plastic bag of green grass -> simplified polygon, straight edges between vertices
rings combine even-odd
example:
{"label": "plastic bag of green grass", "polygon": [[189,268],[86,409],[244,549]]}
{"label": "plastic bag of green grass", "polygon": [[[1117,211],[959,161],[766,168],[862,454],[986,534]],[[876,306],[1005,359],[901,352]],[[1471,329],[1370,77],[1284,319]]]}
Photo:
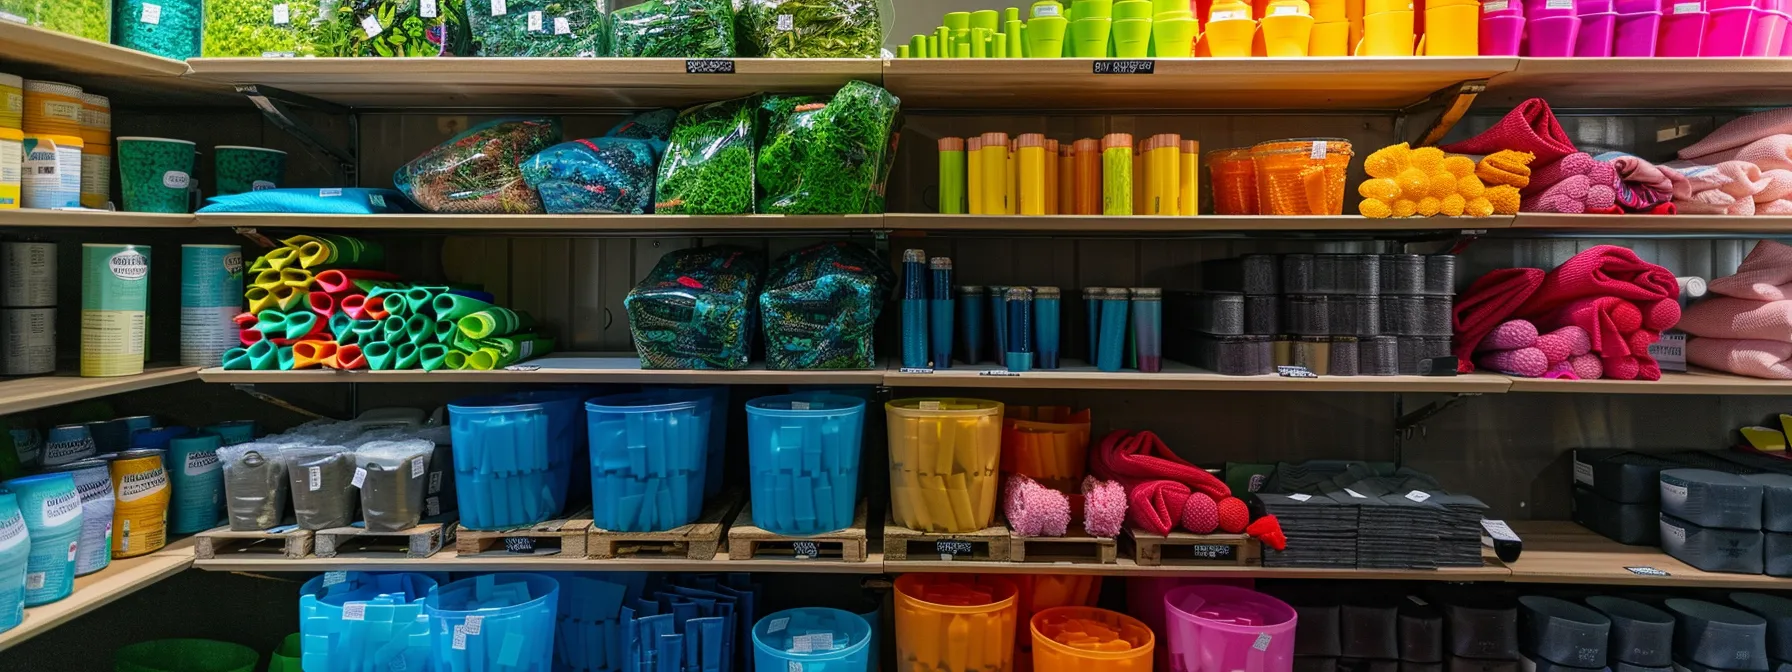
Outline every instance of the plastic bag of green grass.
{"label": "plastic bag of green grass", "polygon": [[607,53],[607,0],[468,0],[468,10],[477,55],[488,57],[597,57]]}
{"label": "plastic bag of green grass", "polygon": [[42,0],[36,3],[34,24],[50,30],[110,44],[113,8],[110,0]]}
{"label": "plastic bag of green grass", "polygon": [[[347,34],[335,14],[335,0],[285,0],[277,3],[267,0],[206,0],[202,54],[206,57],[282,57],[333,56],[345,53],[347,46]],[[276,6],[285,6],[284,11],[276,11]]]}
{"label": "plastic bag of green grass", "polygon": [[756,95],[689,108],[681,113],[673,127],[666,152],[661,162],[656,189],[656,214],[748,214],[753,212],[754,196],[755,122],[761,97]]}
{"label": "plastic bag of green grass", "polygon": [[612,11],[610,19],[612,55],[620,57],[729,58],[735,56],[734,8],[730,0],[649,0],[640,4]]}
{"label": "plastic bag of green grass", "polygon": [[762,192],[757,212],[773,214],[856,214],[866,212],[883,176],[886,151],[901,101],[881,87],[852,80],[829,101],[799,104],[787,113],[776,109],[769,112],[766,136],[758,154],[756,175]]}
{"label": "plastic bag of green grass", "polygon": [[744,55],[784,58],[867,58],[879,56],[894,14],[890,0],[742,0],[744,4],[737,14],[737,38]]}
{"label": "plastic bag of green grass", "polygon": [[336,17],[347,38],[347,44],[340,56],[357,57],[428,57],[468,55],[472,48],[465,0],[339,0]]}

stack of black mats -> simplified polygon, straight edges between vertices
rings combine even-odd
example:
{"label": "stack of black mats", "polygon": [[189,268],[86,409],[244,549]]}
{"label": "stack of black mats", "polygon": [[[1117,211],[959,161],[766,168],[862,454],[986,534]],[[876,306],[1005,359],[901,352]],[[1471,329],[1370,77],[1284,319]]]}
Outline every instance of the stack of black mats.
{"label": "stack of black mats", "polygon": [[1314,461],[1298,464],[1281,463],[1258,496],[1266,513],[1276,516],[1288,540],[1286,551],[1264,550],[1263,563],[1265,567],[1353,567],[1363,569],[1431,569],[1454,566],[1481,566],[1480,523],[1487,506],[1472,496],[1445,492],[1428,474],[1387,464],[1349,461]]}
{"label": "stack of black mats", "polygon": [[[1437,586],[1425,594],[1405,592],[1399,584],[1351,587],[1321,582],[1284,582],[1265,589],[1288,602],[1298,612],[1294,672],[1482,672],[1518,672],[1514,612],[1509,606],[1494,610],[1491,623],[1479,607],[1468,607],[1473,613],[1450,614],[1459,607],[1438,601]],[[1470,659],[1458,655],[1458,651],[1488,655],[1509,655],[1509,660]]]}

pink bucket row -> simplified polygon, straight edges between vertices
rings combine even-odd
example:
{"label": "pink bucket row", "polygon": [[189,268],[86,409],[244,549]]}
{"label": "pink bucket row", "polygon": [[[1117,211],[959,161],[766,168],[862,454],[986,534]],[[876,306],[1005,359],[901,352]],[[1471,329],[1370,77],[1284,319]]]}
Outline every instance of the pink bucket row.
{"label": "pink bucket row", "polygon": [[1559,57],[1747,57],[1792,56],[1792,40],[1785,40],[1792,0],[1484,0],[1479,32],[1480,55],[1498,56]]}

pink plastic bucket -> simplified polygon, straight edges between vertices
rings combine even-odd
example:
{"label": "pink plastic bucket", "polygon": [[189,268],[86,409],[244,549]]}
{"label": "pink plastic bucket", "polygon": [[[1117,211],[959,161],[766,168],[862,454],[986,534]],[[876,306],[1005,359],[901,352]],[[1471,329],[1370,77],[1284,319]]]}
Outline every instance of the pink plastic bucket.
{"label": "pink plastic bucket", "polygon": [[1525,51],[1524,55],[1530,57],[1568,57],[1573,55],[1581,20],[1575,16],[1550,16],[1542,18],[1531,18],[1527,19]]}
{"label": "pink plastic bucket", "polygon": [[1755,11],[1751,6],[1711,9],[1705,27],[1705,34],[1700,50],[1700,55],[1706,57],[1737,57],[1741,55],[1746,42],[1748,29],[1753,22]]}
{"label": "pink plastic bucket", "polygon": [[1632,14],[1650,12],[1660,13],[1661,9],[1660,0],[1617,0],[1614,4],[1613,11],[1619,14]]}
{"label": "pink plastic bucket", "polygon": [[1483,16],[1479,25],[1479,51],[1482,56],[1518,56],[1526,19],[1522,16],[1510,15]]}
{"label": "pink plastic bucket", "polygon": [[1165,595],[1168,639],[1173,669],[1183,672],[1292,672],[1296,613],[1290,605],[1256,591],[1228,586],[1195,585],[1173,589]]}
{"label": "pink plastic bucket", "polygon": [[1662,17],[1656,55],[1660,57],[1695,57],[1699,55],[1705,32],[1706,21],[1708,16],[1704,11],[1691,11],[1689,7],[1700,7],[1699,2],[1676,2],[1668,14]]}
{"label": "pink plastic bucket", "polygon": [[[1143,577],[1126,579],[1127,608],[1126,613],[1142,621],[1155,633],[1165,633],[1167,621],[1165,599],[1167,593],[1176,588],[1192,585],[1224,585],[1247,589],[1255,585],[1252,579],[1200,579],[1180,577]],[[1172,669],[1169,646],[1156,646],[1156,669],[1166,671]]]}
{"label": "pink plastic bucket", "polygon": [[1792,17],[1781,11],[1772,11],[1758,9],[1754,16],[1754,22],[1748,33],[1747,41],[1742,55],[1752,57],[1776,56],[1780,54],[1788,25],[1792,21]]}
{"label": "pink plastic bucket", "polygon": [[1639,12],[1618,15],[1615,20],[1613,46],[1613,57],[1655,57],[1661,19],[1661,12]]}
{"label": "pink plastic bucket", "polygon": [[1551,17],[1569,17],[1576,16],[1576,0],[1525,0],[1524,5],[1524,13],[1527,18],[1536,19]]}
{"label": "pink plastic bucket", "polygon": [[1580,15],[1581,25],[1576,40],[1575,57],[1608,57],[1612,55],[1615,24],[1617,14],[1609,12]]}

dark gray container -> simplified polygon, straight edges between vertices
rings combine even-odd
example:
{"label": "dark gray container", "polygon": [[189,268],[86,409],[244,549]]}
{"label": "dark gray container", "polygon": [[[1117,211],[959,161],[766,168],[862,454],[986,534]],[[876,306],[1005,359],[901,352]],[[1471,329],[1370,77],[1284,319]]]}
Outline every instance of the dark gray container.
{"label": "dark gray container", "polygon": [[1393,336],[1378,336],[1358,340],[1357,348],[1358,358],[1358,375],[1389,376],[1399,374],[1399,355],[1398,338]]}
{"label": "dark gray container", "polygon": [[1769,669],[1769,660],[1766,653],[1767,623],[1761,616],[1738,609],[1694,599],[1673,598],[1664,601],[1664,608],[1676,619],[1675,656],[1677,660],[1727,670],[1750,672],[1763,672]]}
{"label": "dark gray container", "polygon": [[1792,533],[1792,475],[1780,473],[1765,473],[1759,474],[1743,475],[1744,479],[1763,487],[1762,526],[1764,530],[1772,532]]}
{"label": "dark gray container", "polygon": [[1281,292],[1280,283],[1281,271],[1278,256],[1269,254],[1253,254],[1240,257],[1202,262],[1203,289],[1208,291],[1239,292],[1249,295],[1274,295]]}
{"label": "dark gray container", "polygon": [[1574,487],[1571,518],[1575,522],[1619,543],[1635,545],[1658,546],[1660,542],[1660,526],[1659,511],[1656,504],[1628,504],[1610,501],[1589,488]]}
{"label": "dark gray container", "polygon": [[1281,314],[1280,297],[1272,295],[1262,296],[1245,294],[1244,303],[1245,334],[1250,335],[1272,336],[1281,333]]}
{"label": "dark gray container", "polygon": [[1204,333],[1233,336],[1246,334],[1245,295],[1240,293],[1220,292],[1205,292],[1196,296],[1196,329]]}
{"label": "dark gray container", "polygon": [[1426,267],[1425,258],[1419,255],[1405,254],[1387,254],[1379,256],[1381,294],[1417,295],[1425,292]]}
{"label": "dark gray container", "polygon": [[1772,660],[1792,661],[1792,600],[1780,596],[1757,593],[1730,593],[1729,600],[1742,609],[1762,617],[1767,623],[1767,655]]}
{"label": "dark gray container", "polygon": [[1703,571],[1750,574],[1763,574],[1765,569],[1763,533],[1757,530],[1733,530],[1700,526],[1662,513],[1660,519],[1661,549],[1669,555]]}
{"label": "dark gray container", "polygon": [[1670,614],[1640,602],[1612,596],[1595,596],[1586,599],[1589,606],[1606,616],[1611,622],[1611,633],[1608,652],[1609,659],[1639,666],[1656,668],[1671,666],[1674,619]]}
{"label": "dark gray container", "polygon": [[1301,336],[1327,336],[1333,333],[1330,321],[1331,311],[1331,297],[1316,295],[1289,295],[1282,298],[1282,326],[1286,334]]}
{"label": "dark gray container", "polygon": [[1522,652],[1531,657],[1570,667],[1599,669],[1606,666],[1611,623],[1607,617],[1595,610],[1562,599],[1545,596],[1531,595],[1519,598],[1520,644]]}
{"label": "dark gray container", "polygon": [[1424,316],[1424,296],[1385,295],[1379,297],[1380,307],[1381,333],[1386,335],[1407,336],[1423,335],[1425,331]]}
{"label": "dark gray container", "polygon": [[1665,514],[1703,527],[1757,531],[1762,529],[1762,486],[1739,475],[1704,469],[1669,469],[1661,472],[1660,481],[1661,511]]}
{"label": "dark gray container", "polygon": [[1424,257],[1424,293],[1434,295],[1453,295],[1455,291],[1456,264],[1457,258],[1453,255],[1429,255]]}
{"label": "dark gray container", "polygon": [[1330,344],[1328,374],[1336,376],[1354,376],[1359,375],[1359,363],[1358,340],[1350,337],[1333,337]]}

